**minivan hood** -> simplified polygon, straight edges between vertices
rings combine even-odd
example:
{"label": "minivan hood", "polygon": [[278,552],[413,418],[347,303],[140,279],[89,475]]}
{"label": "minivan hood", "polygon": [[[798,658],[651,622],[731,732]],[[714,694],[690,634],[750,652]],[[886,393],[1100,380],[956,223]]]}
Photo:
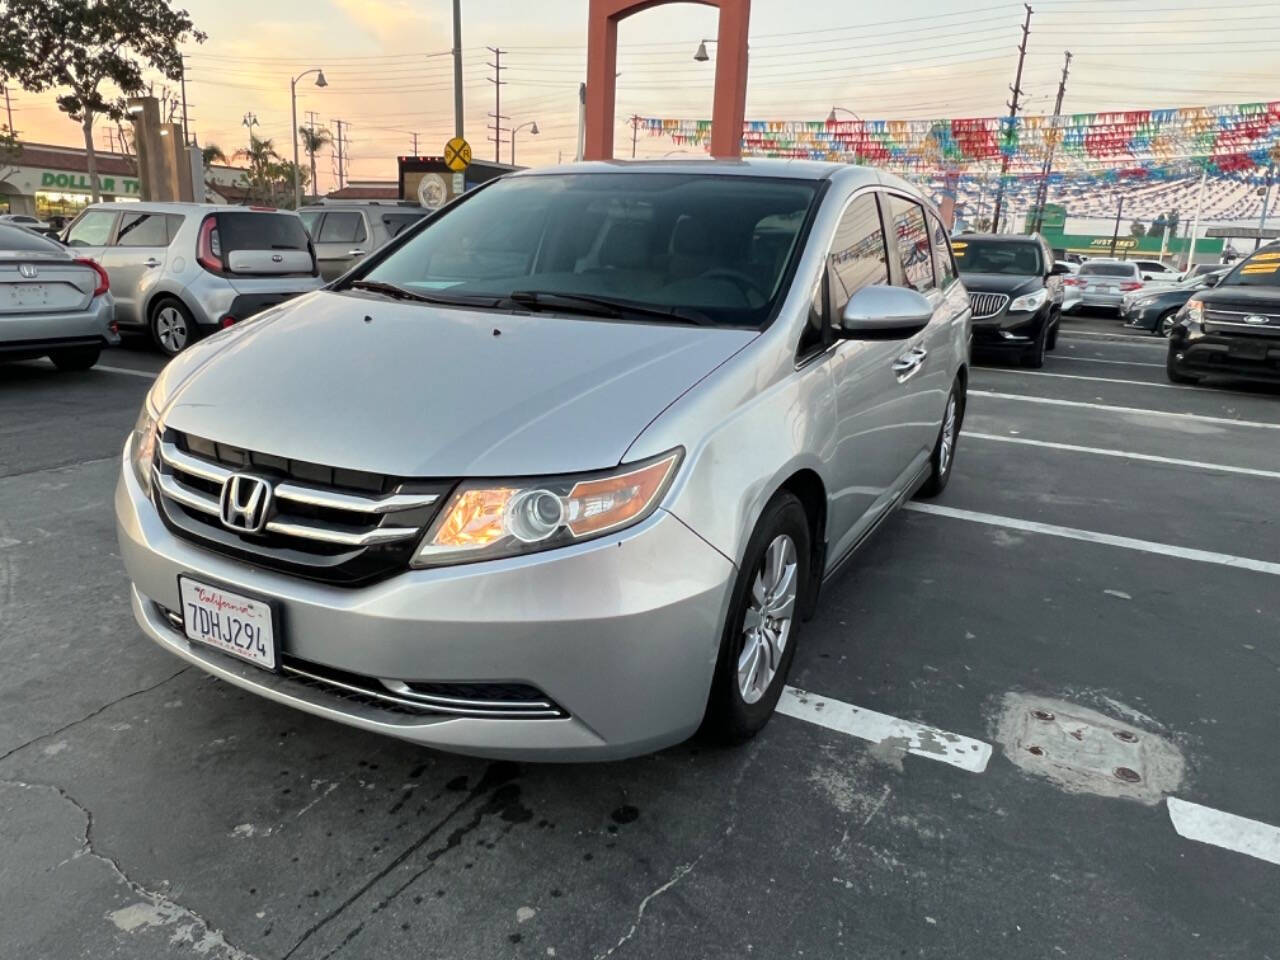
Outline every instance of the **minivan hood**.
{"label": "minivan hood", "polygon": [[579,472],[615,466],[637,435],[668,405],[758,335],[755,331],[505,313],[385,301],[326,290],[297,300],[195,346],[174,363],[186,369],[166,371],[171,395],[158,397],[166,426],[230,445],[282,457],[403,477],[494,477]]}
{"label": "minivan hood", "polygon": [[960,277],[968,291],[972,293],[982,292],[1001,293],[1016,296],[1039,289],[1044,285],[1042,278],[1035,276],[996,274],[976,272],[961,272]]}

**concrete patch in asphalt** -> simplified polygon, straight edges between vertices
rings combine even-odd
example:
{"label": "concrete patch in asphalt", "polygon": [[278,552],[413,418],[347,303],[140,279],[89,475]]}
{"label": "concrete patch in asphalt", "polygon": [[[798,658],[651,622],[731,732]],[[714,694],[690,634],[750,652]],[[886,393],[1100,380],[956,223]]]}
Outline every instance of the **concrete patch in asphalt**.
{"label": "concrete patch in asphalt", "polygon": [[1154,806],[1180,786],[1186,766],[1179,749],[1158,735],[1073,703],[1013,692],[1005,694],[995,736],[1011,762],[1025,771],[1045,778],[1070,792],[1132,799]]}

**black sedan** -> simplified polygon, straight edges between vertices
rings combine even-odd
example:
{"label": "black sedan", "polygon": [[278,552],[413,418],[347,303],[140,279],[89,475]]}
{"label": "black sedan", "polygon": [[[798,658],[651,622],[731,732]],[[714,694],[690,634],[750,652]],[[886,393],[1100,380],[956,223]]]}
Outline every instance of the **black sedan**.
{"label": "black sedan", "polygon": [[1194,293],[1217,285],[1230,270],[1228,265],[1217,270],[1173,285],[1149,285],[1124,300],[1121,310],[1121,317],[1126,325],[1167,337],[1174,324],[1177,313]]}

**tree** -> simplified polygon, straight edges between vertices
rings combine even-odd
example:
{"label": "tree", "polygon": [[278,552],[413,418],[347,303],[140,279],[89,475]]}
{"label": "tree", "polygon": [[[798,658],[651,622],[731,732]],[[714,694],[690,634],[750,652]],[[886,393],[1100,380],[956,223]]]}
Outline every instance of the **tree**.
{"label": "tree", "polygon": [[0,180],[4,180],[16,170],[15,164],[22,154],[22,147],[9,129],[7,125],[0,124]]}
{"label": "tree", "polygon": [[298,132],[301,137],[302,145],[310,160],[310,180],[312,187],[312,200],[317,198],[316,189],[317,185],[316,168],[316,154],[332,143],[332,134],[325,128],[298,127]]}
{"label": "tree", "polygon": [[178,45],[190,39],[203,43],[207,36],[195,28],[186,10],[172,10],[168,0],[6,0],[0,14],[0,74],[11,76],[28,92],[59,91],[56,101],[62,111],[82,125],[93,202],[100,199],[93,136],[94,117],[105,116],[120,122],[125,116],[126,97],[144,91],[143,69],[152,70],[171,80],[179,80],[183,68]]}
{"label": "tree", "polygon": [[[293,208],[293,185],[294,165],[279,156],[271,139],[260,139],[251,135],[250,147],[236,151],[234,157],[245,162],[248,168],[242,176],[246,183],[250,200],[274,206]],[[299,165],[298,171],[299,183],[305,187],[309,181],[309,172]]]}
{"label": "tree", "polygon": [[220,163],[225,164],[227,161],[227,157],[222,149],[216,144],[211,143],[206,145],[201,149],[202,161],[202,165],[206,168],[215,163]]}
{"label": "tree", "polygon": [[1137,239],[1142,238],[1147,235],[1147,230],[1143,223],[1138,219],[1134,219],[1131,224],[1130,229],[1131,236]]}

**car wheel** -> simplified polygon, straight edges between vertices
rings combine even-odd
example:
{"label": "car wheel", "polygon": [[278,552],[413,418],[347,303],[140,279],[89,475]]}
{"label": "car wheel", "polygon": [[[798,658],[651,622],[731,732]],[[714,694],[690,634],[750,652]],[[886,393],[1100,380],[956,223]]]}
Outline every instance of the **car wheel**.
{"label": "car wheel", "polygon": [[90,347],[69,348],[50,353],[50,359],[59,371],[83,371],[91,368],[99,361],[101,350],[98,346]]}
{"label": "car wheel", "polygon": [[924,499],[935,497],[942,493],[949,481],[953,466],[963,419],[965,400],[959,381],[953,385],[948,397],[942,422],[931,458],[931,475],[916,494],[917,498]]}
{"label": "car wheel", "polygon": [[799,499],[785,491],[776,495],[766,508],[749,541],[734,587],[702,731],[723,743],[743,742],[758,733],[772,716],[793,660],[800,618],[797,610],[810,574],[811,549],[808,519]]}
{"label": "car wheel", "polygon": [[1178,310],[1177,309],[1168,311],[1160,316],[1157,322],[1154,333],[1165,338],[1169,337],[1172,331]]}
{"label": "car wheel", "polygon": [[1043,367],[1049,326],[1047,320],[1039,332],[1034,342],[1021,357],[1022,366],[1033,369],[1039,369]]}
{"label": "car wheel", "polygon": [[1184,385],[1197,385],[1200,381],[1199,377],[1186,374],[1177,369],[1176,362],[1173,350],[1170,350],[1166,363],[1166,370],[1168,379],[1173,383]]}
{"label": "car wheel", "polygon": [[175,356],[192,343],[198,337],[197,326],[189,311],[179,300],[165,298],[159,301],[152,308],[150,326],[154,342],[161,351],[170,356]]}
{"label": "car wheel", "polygon": [[1060,325],[1060,315],[1056,315],[1052,317],[1051,326],[1046,344],[1046,349],[1050,351],[1056,350],[1057,343]]}

